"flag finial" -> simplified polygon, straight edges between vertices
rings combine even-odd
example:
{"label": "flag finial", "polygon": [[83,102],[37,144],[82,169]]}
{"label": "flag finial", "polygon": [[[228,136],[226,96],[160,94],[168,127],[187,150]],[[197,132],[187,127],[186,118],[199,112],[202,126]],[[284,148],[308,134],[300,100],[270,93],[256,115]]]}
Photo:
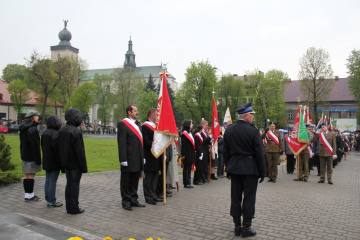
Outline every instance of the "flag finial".
{"label": "flag finial", "polygon": [[212,97],[213,98],[214,98],[215,92],[214,93],[214,88],[213,86]]}

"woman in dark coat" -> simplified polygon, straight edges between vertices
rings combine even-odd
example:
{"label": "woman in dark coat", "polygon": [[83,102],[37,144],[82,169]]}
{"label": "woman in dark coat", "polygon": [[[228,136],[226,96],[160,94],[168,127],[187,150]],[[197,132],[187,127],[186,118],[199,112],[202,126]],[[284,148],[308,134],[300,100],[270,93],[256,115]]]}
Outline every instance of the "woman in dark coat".
{"label": "woman in dark coat", "polygon": [[195,130],[194,135],[195,144],[196,156],[195,164],[196,170],[194,173],[194,177],[193,182],[194,185],[202,185],[204,184],[201,179],[201,174],[203,165],[203,156],[202,147],[203,139],[201,134],[200,133],[203,128],[203,126],[202,125],[198,125]]}
{"label": "woman in dark coat", "polygon": [[39,201],[42,199],[34,194],[34,180],[36,173],[41,171],[41,160],[40,139],[39,132],[37,128],[38,124],[39,114],[36,110],[30,110],[25,116],[26,120],[21,124],[19,128],[20,132],[20,147],[22,163],[22,172],[25,173],[23,183],[25,194],[25,201]]}
{"label": "woman in dark coat", "polygon": [[60,207],[64,204],[56,201],[56,185],[59,174],[61,167],[60,155],[59,146],[59,130],[63,124],[57,115],[51,115],[46,119],[47,126],[42,135],[41,140],[41,144],[43,156],[43,168],[46,172],[45,191],[45,198],[47,202],[47,207]]}
{"label": "woman in dark coat", "polygon": [[195,161],[196,156],[195,143],[194,138],[191,132],[191,130],[193,126],[193,124],[191,120],[185,120],[183,124],[183,132],[181,136],[181,146],[182,162],[184,166],[183,171],[183,183],[185,188],[192,188],[194,187],[190,184],[191,182],[191,169],[192,165]]}
{"label": "woman in dark coat", "polygon": [[82,133],[80,129],[78,128],[82,122],[83,118],[82,112],[74,108],[69,108],[65,114],[66,125],[60,129],[59,133],[60,153],[61,167],[65,169],[66,175],[67,183],[65,191],[66,209],[68,213],[72,214],[76,214],[83,213],[84,209],[79,208],[79,197],[80,181],[83,173],[87,173],[87,165],[84,146]]}

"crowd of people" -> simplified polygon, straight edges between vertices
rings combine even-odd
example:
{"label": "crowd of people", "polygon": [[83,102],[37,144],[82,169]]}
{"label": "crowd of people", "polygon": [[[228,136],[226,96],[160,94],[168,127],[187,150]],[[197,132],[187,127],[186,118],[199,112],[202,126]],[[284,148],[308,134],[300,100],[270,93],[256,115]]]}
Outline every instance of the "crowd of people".
{"label": "crowd of people", "polygon": [[[308,182],[310,170],[313,170],[313,165],[317,166],[318,183],[326,182],[333,184],[332,174],[333,168],[341,162],[342,158],[346,160],[348,152],[354,148],[359,150],[360,136],[356,135],[352,138],[344,134],[340,135],[339,131],[330,131],[325,123],[314,131],[314,126],[307,126],[310,145],[295,154],[286,138],[293,134],[292,129],[285,136],[277,130],[275,122],[269,122],[269,127],[260,132],[252,123],[254,112],[250,102],[237,107],[238,119],[234,124],[223,127],[220,136],[214,140],[208,122],[204,119],[194,128],[192,120],[185,120],[177,138],[167,146],[166,150],[162,155],[155,157],[152,151],[156,118],[156,109],[149,109],[146,121],[142,124],[137,120],[138,113],[136,105],[128,105],[125,109],[127,116],[118,123],[117,128],[118,155],[120,164],[120,190],[122,201],[122,206],[125,210],[132,211],[134,207],[144,208],[146,206],[138,201],[138,189],[139,179],[142,179],[145,202],[152,205],[162,202],[165,197],[172,197],[172,190],[178,182],[178,161],[180,160],[183,171],[183,185],[185,189],[191,189],[195,186],[226,177],[231,180],[231,203],[230,214],[233,218],[236,236],[248,237],[256,235],[256,231],[250,228],[254,217],[257,186],[268,176],[268,182],[276,183],[281,154],[285,153],[287,164],[287,174],[293,174],[297,165],[298,175],[295,181]],[[83,213],[85,209],[79,208],[79,190],[82,173],[88,172],[82,133],[79,127],[83,120],[82,112],[70,107],[65,114],[65,127],[56,115],[50,115],[46,120],[47,126],[42,135],[41,139],[37,128],[39,116],[38,111],[32,110],[26,114],[24,123],[20,127],[20,148],[22,161],[22,170],[25,174],[23,182],[25,194],[25,201],[38,201],[42,199],[34,194],[35,174],[43,168],[46,172],[45,191],[45,198],[48,207],[60,207],[64,205],[56,199],[56,184],[60,171],[65,173],[67,181],[65,192],[66,211],[71,214]],[[166,164],[166,176],[164,177],[163,164]],[[191,171],[195,172],[191,181]],[[41,149],[43,154],[43,161],[41,161]]]}

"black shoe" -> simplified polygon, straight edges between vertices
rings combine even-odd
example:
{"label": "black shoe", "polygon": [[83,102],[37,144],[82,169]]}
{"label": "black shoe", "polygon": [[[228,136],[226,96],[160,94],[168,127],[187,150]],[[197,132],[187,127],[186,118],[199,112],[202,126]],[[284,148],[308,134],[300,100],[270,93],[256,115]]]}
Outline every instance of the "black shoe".
{"label": "black shoe", "polygon": [[216,178],[215,174],[211,174],[211,180],[218,180],[218,178]]}
{"label": "black shoe", "polygon": [[209,181],[207,179],[203,179],[202,182],[207,183]]}
{"label": "black shoe", "polygon": [[194,183],[194,185],[203,185],[205,183],[201,182],[196,182],[198,183]]}
{"label": "black shoe", "polygon": [[59,207],[63,206],[63,203],[59,202],[57,202],[53,204],[47,204],[47,207]]}
{"label": "black shoe", "polygon": [[328,185],[329,184],[333,185],[333,182],[332,181],[328,181]]}
{"label": "black shoe", "polygon": [[133,210],[131,206],[125,205],[127,206],[123,205],[123,207],[125,210],[132,211]]}
{"label": "black shoe", "polygon": [[186,185],[186,186],[183,187],[186,188],[190,188],[188,189],[193,188],[189,185]]}
{"label": "black shoe", "polygon": [[320,180],[319,179],[318,183],[324,183],[324,181]]}
{"label": "black shoe", "polygon": [[146,200],[146,203],[153,205],[156,205],[158,203],[153,200]]}
{"label": "black shoe", "polygon": [[80,214],[84,213],[85,210],[81,208],[79,208],[78,211],[74,212],[67,212],[70,214]]}
{"label": "black shoe", "polygon": [[154,198],[154,201],[157,202],[163,202],[163,197],[162,199],[158,198]]}
{"label": "black shoe", "polygon": [[317,176],[320,176],[320,174],[317,174]]}
{"label": "black shoe", "polygon": [[25,198],[26,203],[27,202],[36,201],[40,201],[43,199],[35,195],[31,198]]}
{"label": "black shoe", "polygon": [[167,192],[166,197],[168,198],[172,197],[172,194],[168,194]]}
{"label": "black shoe", "polygon": [[145,207],[145,205],[143,204],[141,204],[138,202],[134,203],[132,203],[131,206],[134,207]]}
{"label": "black shoe", "polygon": [[294,179],[294,181],[303,181],[303,179]]}
{"label": "black shoe", "polygon": [[272,179],[270,179],[266,182],[272,182]]}
{"label": "black shoe", "polygon": [[243,219],[243,227],[241,231],[241,234],[243,238],[254,236],[256,235],[256,231],[252,229],[251,230],[251,225],[252,219]]}
{"label": "black shoe", "polygon": [[304,179],[304,182],[308,182],[308,179]]}
{"label": "black shoe", "polygon": [[166,194],[172,194],[172,191],[168,190],[166,190]]}
{"label": "black shoe", "polygon": [[272,183],[276,183],[276,180],[274,179],[273,178]]}

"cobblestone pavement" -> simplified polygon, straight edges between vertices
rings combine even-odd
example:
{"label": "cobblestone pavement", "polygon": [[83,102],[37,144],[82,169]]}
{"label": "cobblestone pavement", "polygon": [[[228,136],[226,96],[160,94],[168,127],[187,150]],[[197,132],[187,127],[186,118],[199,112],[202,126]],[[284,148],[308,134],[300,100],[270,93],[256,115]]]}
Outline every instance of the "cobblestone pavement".
{"label": "cobblestone pavement", "polygon": [[[131,237],[139,240],[148,238],[175,239],[238,239],[234,236],[232,219],[229,215],[230,197],[230,181],[225,178],[191,189],[185,189],[180,184],[180,192],[173,191],[173,197],[167,199],[167,205],[159,203],[155,206],[146,204],[146,208],[136,208],[131,212],[122,209],[119,188],[120,171],[98,173],[84,174],[81,181],[80,200],[80,206],[85,209],[85,213],[78,215],[70,215],[66,213],[65,207],[55,208],[47,208],[45,201],[29,203],[24,202],[22,183],[13,184],[0,188],[0,225],[13,223],[13,219],[21,216],[25,218],[20,226],[24,228],[27,219],[32,219],[32,224],[45,228],[42,234],[50,239],[67,239],[70,232],[87,239],[98,239],[107,237],[127,239]],[[274,184],[264,181],[258,188],[255,218],[252,223],[258,234],[252,239],[360,239],[360,153],[353,152],[334,169],[333,177],[334,185],[316,183],[319,179],[313,170],[310,174],[309,182],[294,182],[295,174],[291,175],[286,173],[286,165],[279,166],[278,182]],[[60,175],[57,186],[57,196],[59,200],[64,202],[64,190],[66,182],[65,175]],[[35,192],[39,197],[44,197],[43,189],[45,177],[36,177],[35,186]],[[142,185],[140,180],[139,189],[139,202],[144,203]],[[58,234],[48,229],[62,229]],[[30,238],[31,234],[26,239],[41,239],[39,238]],[[57,236],[50,236],[49,231]]]}

